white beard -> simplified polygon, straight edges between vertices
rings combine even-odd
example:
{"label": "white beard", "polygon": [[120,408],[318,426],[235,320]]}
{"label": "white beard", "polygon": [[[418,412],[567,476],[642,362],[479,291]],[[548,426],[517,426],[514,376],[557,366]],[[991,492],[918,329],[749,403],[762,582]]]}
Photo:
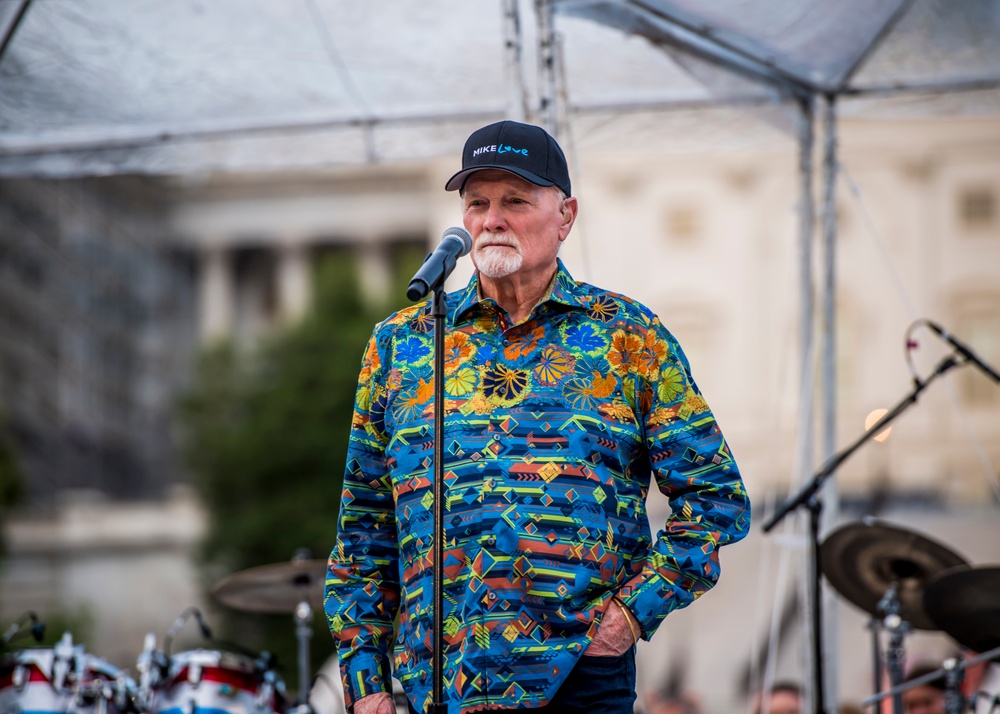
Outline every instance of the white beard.
{"label": "white beard", "polygon": [[[482,274],[491,279],[497,279],[506,277],[514,273],[521,267],[523,256],[519,243],[515,237],[506,234],[491,234],[487,236],[480,236],[480,241],[474,249],[475,264]],[[509,246],[511,248],[493,247],[497,244]]]}

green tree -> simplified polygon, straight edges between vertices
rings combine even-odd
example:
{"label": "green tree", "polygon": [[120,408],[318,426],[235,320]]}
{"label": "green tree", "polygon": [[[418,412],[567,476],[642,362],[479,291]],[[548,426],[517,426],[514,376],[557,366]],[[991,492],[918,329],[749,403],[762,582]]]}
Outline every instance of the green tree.
{"label": "green tree", "polygon": [[[18,465],[12,438],[9,433],[6,422],[0,413],[0,525],[2,525],[4,516],[11,506],[16,505],[24,496],[24,486]],[[0,527],[0,550],[3,550],[3,529]]]}
{"label": "green tree", "polygon": [[[180,403],[186,459],[194,485],[208,510],[209,528],[203,550],[207,587],[214,576],[259,565],[287,562],[300,547],[310,549],[313,558],[326,559],[334,543],[347,442],[359,369],[365,344],[375,323],[392,308],[366,309],[357,294],[354,262],[333,254],[318,269],[314,308],[297,326],[246,354],[228,344],[218,346],[202,355],[192,388]],[[290,690],[295,688],[291,665],[296,661],[293,616],[230,614],[219,636],[248,648],[273,652],[287,666],[283,675]],[[312,659],[315,668],[335,650],[322,613],[315,614],[312,642]],[[412,252],[397,262],[400,274],[415,268],[417,255]],[[392,303],[402,304],[398,293]]]}

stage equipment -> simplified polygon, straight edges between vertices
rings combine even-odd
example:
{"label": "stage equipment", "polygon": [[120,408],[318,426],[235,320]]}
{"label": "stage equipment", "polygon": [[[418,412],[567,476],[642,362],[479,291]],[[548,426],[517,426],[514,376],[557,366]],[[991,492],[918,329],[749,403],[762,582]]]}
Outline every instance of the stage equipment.
{"label": "stage equipment", "polygon": [[269,661],[225,651],[202,649],[179,652],[169,657],[169,665],[166,673],[150,700],[150,710],[155,714],[278,714],[285,711],[284,685]]}
{"label": "stage equipment", "polygon": [[[923,609],[924,588],[932,577],[953,567],[964,565],[966,560],[943,545],[912,531],[867,518],[860,522],[847,524],[831,532],[820,548],[820,562],[823,573],[834,588],[851,603],[874,616],[869,624],[872,634],[874,692],[880,691],[882,681],[880,631],[884,630],[888,636],[884,660],[893,686],[903,681],[905,658],[905,638],[912,628],[934,630],[939,628]],[[902,714],[901,694],[896,694],[893,700],[894,712]]]}
{"label": "stage equipment", "polygon": [[227,607],[245,612],[261,614],[289,614],[295,612],[299,604],[304,602],[314,609],[322,608],[323,592],[328,562],[317,559],[301,559],[282,563],[254,567],[233,573],[220,580],[212,589],[212,596]]}
{"label": "stage equipment", "polygon": [[[29,610],[24,613],[14,622],[7,629],[0,638],[0,651],[4,650],[11,641],[26,635],[30,634],[37,643],[42,642],[44,636],[45,624],[40,620],[35,612]],[[30,621],[31,625],[30,630],[25,629],[25,625]]]}
{"label": "stage equipment", "polygon": [[47,714],[123,714],[130,710],[136,689],[135,683],[120,670],[104,660],[87,653],[82,645],[74,645],[71,633],[67,632],[53,648],[35,648],[11,652],[0,657],[0,712],[43,712]]}
{"label": "stage equipment", "polygon": [[930,329],[947,342],[965,359],[965,363],[970,363],[1000,386],[1000,374],[992,367],[979,358],[977,354],[943,327],[929,320],[923,321]]}
{"label": "stage equipment", "polygon": [[441,242],[434,252],[428,255],[422,265],[415,274],[408,286],[406,294],[409,300],[416,301],[423,299],[429,292],[442,289],[445,281],[454,269],[458,258],[466,255],[472,250],[472,236],[462,227],[451,227],[444,232]]}
{"label": "stage equipment", "polygon": [[[765,523],[763,529],[765,533],[769,532],[791,512],[804,506],[810,513],[809,528],[811,544],[810,601],[812,612],[812,629],[814,694],[815,712],[822,714],[824,708],[822,612],[820,559],[820,518],[823,508],[820,490],[827,479],[832,476],[840,465],[868,440],[882,433],[891,422],[916,402],[919,395],[935,379],[954,367],[966,364],[973,364],[986,372],[986,365],[972,354],[967,348],[945,334],[942,329],[921,318],[910,325],[905,335],[906,355],[913,377],[913,387],[909,395],[905,397],[850,445],[841,451],[831,456],[826,462],[798,492],[785,501]],[[913,368],[909,348],[914,343],[909,336],[918,325],[926,325],[946,338],[956,351],[941,360],[927,379],[921,379]]]}
{"label": "stage equipment", "polygon": [[212,590],[213,596],[224,605],[241,611],[263,614],[294,614],[298,651],[299,683],[299,704],[304,710],[308,710],[311,668],[310,664],[309,641],[312,635],[311,624],[314,611],[323,607],[323,596],[327,567],[327,561],[309,559],[309,554],[303,551],[289,562],[255,567],[234,573],[221,580]]}
{"label": "stage equipment", "polygon": [[[156,649],[156,635],[151,632],[147,634],[136,668],[140,676],[134,710],[140,714],[284,714],[288,709],[284,682],[277,673],[275,660],[269,652],[257,653],[236,643],[216,641],[197,607],[188,607],[177,617],[163,638],[163,650]],[[226,649],[201,648],[171,654],[171,646],[174,638],[191,619],[196,619],[202,637]]]}
{"label": "stage equipment", "polygon": [[432,701],[427,708],[428,714],[446,714],[447,706],[443,701],[444,678],[443,661],[443,516],[444,490],[443,486],[444,438],[444,348],[447,308],[444,281],[454,268],[457,258],[470,252],[473,238],[462,228],[454,227],[446,230],[439,248],[428,257],[409,285],[406,296],[413,301],[423,298],[432,289],[433,294],[430,306],[434,324],[433,385],[434,394],[433,401],[434,424],[433,437],[433,538],[432,553],[434,588],[432,600]]}
{"label": "stage equipment", "polygon": [[[961,714],[966,704],[961,694],[960,687],[966,669],[982,662],[991,661],[1000,658],[1000,647],[965,660],[952,658],[945,661],[940,669],[873,695],[862,702],[862,707],[868,707],[890,696],[896,699],[909,689],[941,679],[945,680],[946,687],[945,714]],[[975,710],[976,714],[994,714],[995,709],[993,701],[989,701],[981,708],[982,702],[977,702]]]}
{"label": "stage equipment", "polygon": [[1000,647],[1000,566],[976,567],[961,566],[953,568],[938,574],[927,583],[923,598],[923,608],[932,622],[957,642],[972,651],[978,653]]}
{"label": "stage equipment", "polygon": [[915,532],[867,518],[859,522],[847,524],[832,531],[821,545],[821,565],[823,573],[834,588],[850,602],[871,615],[884,615],[886,596],[893,590],[900,605],[898,614],[915,628],[925,630],[943,629],[924,610],[924,590],[931,578],[955,567],[966,565],[965,559],[942,544]]}
{"label": "stage equipment", "polygon": [[972,695],[970,704],[975,714],[997,714],[1000,710],[1000,648],[997,648],[998,654],[993,658],[993,662],[989,664],[976,692]]}

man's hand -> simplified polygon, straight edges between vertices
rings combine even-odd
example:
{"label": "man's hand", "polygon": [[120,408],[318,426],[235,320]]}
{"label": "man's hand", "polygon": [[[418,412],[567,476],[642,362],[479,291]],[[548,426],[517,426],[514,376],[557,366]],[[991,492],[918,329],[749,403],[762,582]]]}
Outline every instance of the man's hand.
{"label": "man's hand", "polygon": [[353,710],[354,714],[396,714],[396,711],[391,694],[384,692],[379,692],[362,697],[354,705]]}
{"label": "man's hand", "polygon": [[[620,607],[616,601],[609,601],[608,605],[599,627],[596,635],[583,654],[593,656],[619,656],[628,650],[634,643],[632,632],[641,633],[640,624],[626,607]],[[625,613],[631,622],[631,630]]]}

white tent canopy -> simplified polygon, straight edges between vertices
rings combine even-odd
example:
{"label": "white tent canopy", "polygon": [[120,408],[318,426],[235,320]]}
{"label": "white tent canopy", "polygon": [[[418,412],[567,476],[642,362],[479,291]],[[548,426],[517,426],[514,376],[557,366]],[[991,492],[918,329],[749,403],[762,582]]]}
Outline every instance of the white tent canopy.
{"label": "white tent canopy", "polygon": [[[523,77],[529,94],[536,94],[533,12],[527,0],[520,1],[523,35],[513,38],[504,22],[503,3],[473,3],[451,0],[348,3],[335,0],[180,0],[173,2],[75,0],[0,0],[0,36],[9,39],[0,60],[0,175],[72,175],[316,167],[425,158],[453,152],[456,139],[478,124],[508,114],[518,80],[504,42],[518,39],[524,47]],[[565,117],[580,127],[577,136],[586,142],[589,130],[636,112],[715,104],[780,101],[802,89],[850,96],[918,88],[980,89],[964,96],[961,112],[1000,112],[1000,4],[995,0],[918,0],[772,1],[560,0],[554,1]]]}

